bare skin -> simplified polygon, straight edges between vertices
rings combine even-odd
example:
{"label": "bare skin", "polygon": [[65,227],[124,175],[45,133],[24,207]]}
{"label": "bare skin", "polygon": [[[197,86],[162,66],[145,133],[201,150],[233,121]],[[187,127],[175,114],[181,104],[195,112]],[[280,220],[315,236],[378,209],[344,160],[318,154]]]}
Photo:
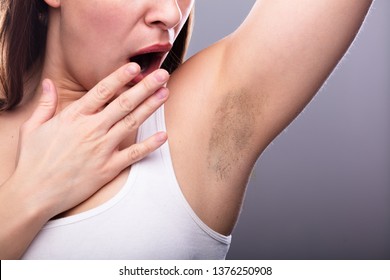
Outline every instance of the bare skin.
{"label": "bare skin", "polygon": [[[51,218],[60,214],[66,215],[66,211],[85,201],[82,205],[88,205],[89,201],[97,203],[102,193],[107,197],[111,195],[109,190],[113,190],[123,183],[128,167],[159,147],[167,140],[166,132],[159,133],[139,144],[134,144],[138,126],[168,98],[168,90],[163,87],[169,76],[165,70],[157,70],[136,86],[124,92],[108,105],[106,105],[120,90],[141,71],[138,65],[131,63],[122,67],[105,79],[79,100],[68,106],[54,117],[57,107],[57,97],[54,86],[48,79],[43,82],[43,92],[32,115],[30,110],[18,110],[0,115],[0,121],[8,125],[1,127],[0,142],[7,144],[0,146],[1,164],[8,168],[2,168],[0,174],[1,221],[2,227],[0,242],[1,251],[0,255],[2,259],[19,257],[24,251],[43,225]],[[15,162],[15,165],[7,165],[6,162]],[[70,159],[73,164],[66,164]],[[93,200],[87,200],[92,196]],[[15,239],[17,243],[11,243]]]}
{"label": "bare skin", "polygon": [[204,222],[217,231],[224,234],[230,234],[236,222],[241,206],[247,180],[255,162],[265,148],[304,108],[324,82],[348,48],[355,36],[369,8],[371,1],[312,1],[308,0],[290,1],[257,1],[247,19],[234,33],[190,59],[173,75],[168,85],[171,95],[166,105],[166,113],[168,130],[175,171],[184,193],[194,209]]}
{"label": "bare skin", "polygon": [[[221,234],[228,235],[232,232],[241,207],[247,181],[255,162],[266,147],[304,108],[324,82],[348,48],[360,27],[372,1],[368,0],[357,1],[351,0],[295,0],[264,0],[257,1],[244,23],[231,35],[196,55],[174,72],[167,85],[171,96],[165,104],[165,112],[169,145],[177,178],[185,197],[199,217],[210,227]],[[79,213],[94,207],[111,198],[120,189],[126,170],[114,180],[75,208],[63,214],[64,216]],[[10,129],[0,142],[5,144],[3,150],[10,145],[14,148],[7,150],[7,160],[0,162],[0,166],[17,159],[17,130]],[[13,122],[12,127],[19,127],[28,117],[28,113],[23,113],[18,116],[8,117],[7,122]],[[6,178],[13,172],[11,168],[1,173],[1,178]],[[61,210],[69,209],[69,204],[61,203]],[[38,223],[33,226],[37,229],[45,222],[43,218],[42,223]],[[28,245],[27,241],[19,253]],[[61,7],[53,5],[53,10]]]}

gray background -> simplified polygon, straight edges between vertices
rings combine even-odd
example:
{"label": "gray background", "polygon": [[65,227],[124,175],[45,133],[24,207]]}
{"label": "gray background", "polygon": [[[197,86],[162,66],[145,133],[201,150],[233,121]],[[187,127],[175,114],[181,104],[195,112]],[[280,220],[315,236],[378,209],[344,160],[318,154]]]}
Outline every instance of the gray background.
{"label": "gray background", "polygon": [[[236,228],[233,233],[233,239],[228,259],[390,259],[390,90],[390,0],[377,0],[374,5],[355,43],[316,97],[300,116],[268,147],[259,160],[249,185],[243,210]],[[189,56],[228,34],[239,25],[255,1],[251,0],[197,0],[194,32],[189,52]]]}

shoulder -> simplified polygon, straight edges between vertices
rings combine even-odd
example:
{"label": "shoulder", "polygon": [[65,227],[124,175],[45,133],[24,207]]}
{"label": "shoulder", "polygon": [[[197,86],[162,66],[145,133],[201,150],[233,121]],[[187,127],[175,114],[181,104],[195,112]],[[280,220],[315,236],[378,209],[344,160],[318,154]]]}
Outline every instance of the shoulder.
{"label": "shoulder", "polygon": [[254,145],[255,127],[254,123],[257,119],[258,109],[252,101],[247,98],[247,91],[243,88],[230,88],[228,81],[221,78],[221,67],[224,56],[224,43],[217,43],[196,55],[183,64],[172,76],[168,86],[171,95],[165,106],[165,113],[169,144],[176,176],[185,196],[194,210],[206,224],[219,232],[228,234],[234,225],[241,203],[247,180],[257,157],[261,150],[259,145]]}

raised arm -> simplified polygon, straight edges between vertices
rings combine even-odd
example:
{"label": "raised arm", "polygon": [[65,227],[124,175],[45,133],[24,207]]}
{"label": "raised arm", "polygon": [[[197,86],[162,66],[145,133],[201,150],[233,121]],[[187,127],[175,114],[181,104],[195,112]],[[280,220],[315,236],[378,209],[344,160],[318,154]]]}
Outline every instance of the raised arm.
{"label": "raised arm", "polygon": [[244,23],[229,37],[223,43],[227,48],[222,62],[224,71],[220,77],[227,82],[222,92],[228,89],[244,90],[250,99],[258,100],[263,117],[261,121],[256,124],[265,142],[261,145],[267,145],[305,106],[319,89],[345,53],[355,37],[366,15],[372,1],[367,0],[258,0]]}
{"label": "raised arm", "polygon": [[237,218],[248,178],[257,159],[270,142],[298,115],[318,90],[342,57],[355,37],[365,17],[372,1],[367,0],[258,0],[241,26],[229,36],[191,58],[179,69],[173,75],[168,85],[171,90],[171,96],[166,106],[167,126],[175,171],[183,191],[191,205],[204,222],[219,232],[227,234],[231,232]]}

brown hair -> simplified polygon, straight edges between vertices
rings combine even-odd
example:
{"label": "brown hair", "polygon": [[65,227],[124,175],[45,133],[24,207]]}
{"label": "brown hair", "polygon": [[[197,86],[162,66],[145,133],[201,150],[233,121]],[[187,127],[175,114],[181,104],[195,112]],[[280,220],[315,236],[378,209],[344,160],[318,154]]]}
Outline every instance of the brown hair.
{"label": "brown hair", "polygon": [[[0,85],[4,98],[0,98],[0,111],[12,110],[21,102],[24,94],[24,84],[29,78],[27,74],[33,70],[31,69],[42,61],[45,50],[47,32],[48,6],[43,0],[0,0],[0,13],[1,17],[0,40]],[[179,34],[167,58],[164,62],[162,67],[171,73],[183,62],[192,29],[192,12]]]}
{"label": "brown hair", "polygon": [[178,67],[183,61],[188,47],[192,32],[192,26],[193,22],[194,10],[192,10],[191,14],[185,23],[181,31],[178,35],[174,43],[172,48],[164,62],[162,68],[166,69],[170,73],[171,73],[178,68]]}

